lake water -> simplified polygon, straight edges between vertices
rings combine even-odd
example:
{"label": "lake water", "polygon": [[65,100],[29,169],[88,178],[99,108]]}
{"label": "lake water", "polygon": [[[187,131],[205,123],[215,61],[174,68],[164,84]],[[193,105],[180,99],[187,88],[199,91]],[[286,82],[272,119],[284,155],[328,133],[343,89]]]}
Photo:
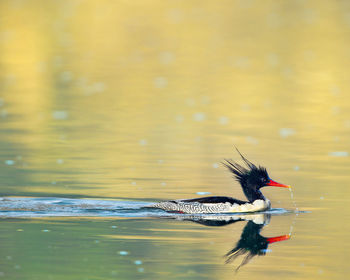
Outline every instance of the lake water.
{"label": "lake water", "polygon": [[[305,279],[346,279],[350,272],[348,262],[350,243],[348,239],[349,222],[350,83],[350,4],[346,1],[165,1],[161,0],[147,1],[14,1],[2,0],[0,7],[0,278],[9,279]],[[219,215],[199,216],[168,214],[160,210],[146,210],[142,207],[157,201],[199,197],[206,195],[224,195],[244,199],[241,189],[221,163],[226,158],[240,161],[234,145],[252,162],[266,167],[272,179],[293,186],[293,198],[287,189],[265,188],[262,193],[272,201],[272,211],[258,215]]]}

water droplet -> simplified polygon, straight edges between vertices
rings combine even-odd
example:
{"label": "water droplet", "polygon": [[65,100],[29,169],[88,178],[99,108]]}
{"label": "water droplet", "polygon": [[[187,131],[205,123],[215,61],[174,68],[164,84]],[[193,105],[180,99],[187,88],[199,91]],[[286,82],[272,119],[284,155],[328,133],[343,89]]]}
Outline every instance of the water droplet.
{"label": "water droplet", "polygon": [[64,111],[55,111],[52,113],[52,117],[57,120],[64,120],[68,118],[68,112]]}
{"label": "water droplet", "polygon": [[141,265],[142,263],[142,261],[140,260],[136,260],[134,263],[137,265]]}
{"label": "water droplet", "polygon": [[194,120],[200,122],[200,121],[204,121],[206,118],[206,117],[205,113],[201,112],[198,112],[194,114],[193,117]]}
{"label": "water droplet", "polygon": [[174,8],[170,10],[169,10],[166,16],[167,20],[171,23],[176,24],[180,23],[183,19],[184,18],[183,11],[179,9]]}
{"label": "water droplet", "polygon": [[15,163],[15,161],[13,160],[5,160],[5,164],[8,165],[14,165]]}
{"label": "water droplet", "polygon": [[8,114],[7,110],[3,109],[1,112],[1,117],[6,118]]}
{"label": "water droplet", "polygon": [[167,65],[173,62],[174,62],[175,58],[175,57],[174,53],[168,51],[164,51],[159,54],[159,59],[161,63]]}
{"label": "water droplet", "polygon": [[135,186],[137,183],[133,181],[133,182],[130,183]]}
{"label": "water droplet", "polygon": [[156,77],[154,80],[154,86],[157,88],[165,88],[168,84],[168,80],[164,77]]}
{"label": "water droplet", "polygon": [[51,231],[47,229],[43,229],[42,232],[49,232]]}
{"label": "water droplet", "polygon": [[337,106],[333,106],[335,107],[331,107],[333,108],[331,109],[333,114],[335,115],[340,113],[340,108]]}
{"label": "water droplet", "polygon": [[129,254],[129,252],[125,251],[119,251],[119,254],[123,256],[125,256]]}
{"label": "water droplet", "polygon": [[116,229],[118,227],[114,225],[112,226],[111,227],[111,228]]}
{"label": "water droplet", "polygon": [[143,271],[144,273],[144,268],[138,268],[138,270],[137,268],[138,272],[142,273]]}
{"label": "water droplet", "polygon": [[241,110],[244,111],[249,111],[250,109],[250,105],[248,104],[242,104],[241,106]]}
{"label": "water droplet", "polygon": [[296,133],[294,129],[290,128],[281,128],[279,134],[280,132],[280,136],[284,138],[294,135]]}
{"label": "water droplet", "polygon": [[255,138],[250,136],[247,136],[246,139],[247,142],[254,145],[256,145],[260,142]]}
{"label": "water droplet", "polygon": [[205,105],[210,104],[210,97],[208,96],[202,96],[201,99],[201,103]]}
{"label": "water droplet", "polygon": [[293,205],[296,209],[298,212],[298,209],[296,203],[294,199],[294,195],[291,186],[289,189],[290,191],[291,199],[293,203]]}
{"label": "water droplet", "polygon": [[208,195],[212,193],[210,192],[198,192],[195,194],[202,195]]}
{"label": "water droplet", "polygon": [[195,99],[191,98],[187,98],[189,99],[186,99],[186,105],[191,107],[195,105],[196,103]]}
{"label": "water droplet", "polygon": [[279,63],[279,58],[277,54],[273,53],[269,54],[268,54],[266,59],[268,64],[273,67],[277,66]]}
{"label": "water droplet", "polygon": [[94,92],[99,93],[103,92],[104,90],[105,92],[106,87],[104,83],[102,82],[97,82],[93,84],[92,87],[94,91]]}
{"label": "water droplet", "polygon": [[65,71],[61,73],[61,81],[65,83],[66,83],[70,82],[73,78],[73,74],[69,71]]}
{"label": "water droplet", "polygon": [[213,163],[212,166],[214,168],[218,168],[219,166],[219,164],[217,163]]}
{"label": "water droplet", "polygon": [[184,116],[180,115],[177,115],[175,118],[176,122],[180,123],[184,121]]}
{"label": "water droplet", "polygon": [[162,186],[166,186],[166,183],[164,182],[161,183]]}
{"label": "water droplet", "polygon": [[58,159],[56,160],[57,164],[63,164],[64,162],[64,160],[62,159]]}
{"label": "water droplet", "polygon": [[238,58],[237,58],[234,64],[235,67],[243,69],[248,68],[250,65],[250,61],[248,57],[240,57]]}
{"label": "water droplet", "polygon": [[294,228],[292,224],[290,227],[289,235],[291,236]]}
{"label": "water droplet", "polygon": [[348,152],[346,151],[334,151],[336,152],[331,152],[330,151],[329,156],[338,157],[346,157],[348,156]]}
{"label": "water droplet", "polygon": [[225,125],[228,124],[229,120],[228,117],[224,116],[220,116],[222,117],[219,117],[219,122],[221,125]]}
{"label": "water droplet", "polygon": [[339,87],[337,86],[333,86],[330,88],[330,92],[334,95],[337,95],[341,92]]}

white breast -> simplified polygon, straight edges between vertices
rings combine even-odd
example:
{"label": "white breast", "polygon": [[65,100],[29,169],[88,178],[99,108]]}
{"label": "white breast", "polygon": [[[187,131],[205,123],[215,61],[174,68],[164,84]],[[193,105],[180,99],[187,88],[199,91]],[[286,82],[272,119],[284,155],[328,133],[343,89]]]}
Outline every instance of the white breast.
{"label": "white breast", "polygon": [[241,205],[235,204],[232,205],[230,211],[231,212],[252,212],[263,211],[269,209],[271,204],[269,200],[256,200],[252,203],[246,203]]}

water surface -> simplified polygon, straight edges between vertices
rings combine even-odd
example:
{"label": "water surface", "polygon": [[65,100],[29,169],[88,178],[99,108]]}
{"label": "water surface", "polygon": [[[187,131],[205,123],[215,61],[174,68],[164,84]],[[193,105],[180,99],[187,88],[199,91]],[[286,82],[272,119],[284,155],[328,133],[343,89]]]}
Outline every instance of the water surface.
{"label": "water surface", "polygon": [[[345,279],[349,274],[349,198],[350,89],[349,85],[350,7],[347,1],[165,1],[161,0],[104,2],[92,0],[33,1],[1,0],[0,5],[0,196],[8,206],[0,212],[0,276],[6,279],[233,279]],[[225,158],[240,160],[234,145],[252,162],[266,167],[272,179],[293,186],[293,200],[287,190],[267,187],[262,192],[271,200],[273,209],[285,209],[280,213],[268,213],[270,221],[261,228],[249,219],[227,223],[231,218],[205,223],[201,217],[172,216],[160,211],[143,212],[139,207],[160,200],[199,197],[206,194],[231,196],[244,200],[242,190],[220,163]],[[257,230],[261,236],[274,237],[292,233],[288,240],[270,243],[264,255],[256,256],[236,271],[249,250],[227,265],[225,255],[236,246],[245,231],[260,239]],[[15,208],[10,199],[19,200]],[[301,213],[293,213],[297,207]]]}

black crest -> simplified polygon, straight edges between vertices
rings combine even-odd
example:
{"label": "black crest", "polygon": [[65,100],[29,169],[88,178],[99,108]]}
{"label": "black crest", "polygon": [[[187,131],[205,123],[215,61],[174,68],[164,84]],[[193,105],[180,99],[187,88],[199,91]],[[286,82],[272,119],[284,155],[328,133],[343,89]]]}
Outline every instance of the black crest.
{"label": "black crest", "polygon": [[269,176],[266,169],[264,167],[258,166],[255,165],[243,156],[237,148],[236,149],[237,151],[246,165],[248,167],[245,167],[235,162],[228,160],[224,160],[226,161],[222,163],[234,174],[234,177],[242,186],[243,187],[247,185],[248,181],[251,181],[251,183],[255,183],[257,186],[261,187],[269,180]]}

